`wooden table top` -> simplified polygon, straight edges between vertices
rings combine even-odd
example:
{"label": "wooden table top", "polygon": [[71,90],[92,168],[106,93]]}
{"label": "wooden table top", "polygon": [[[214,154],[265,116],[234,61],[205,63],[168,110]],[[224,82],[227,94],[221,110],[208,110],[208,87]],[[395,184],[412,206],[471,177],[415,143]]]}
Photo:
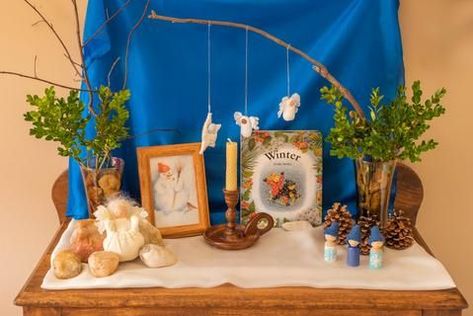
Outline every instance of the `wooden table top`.
{"label": "wooden table top", "polygon": [[[209,308],[231,309],[262,310],[266,308],[295,309],[320,309],[351,310],[355,309],[364,310],[406,310],[405,315],[419,315],[406,312],[412,310],[459,310],[467,308],[468,304],[458,289],[427,291],[394,291],[350,289],[320,289],[305,287],[291,287],[243,289],[228,284],[213,288],[192,288],[176,289],[154,288],[106,289],[70,290],[44,290],[40,287],[43,279],[50,266],[50,256],[63,231],[67,228],[67,221],[61,225],[41,259],[15,300],[16,305],[27,307],[31,306],[49,308],[132,308],[136,307],[147,308],[174,308],[187,310]],[[428,250],[420,235],[416,234],[417,240]]]}

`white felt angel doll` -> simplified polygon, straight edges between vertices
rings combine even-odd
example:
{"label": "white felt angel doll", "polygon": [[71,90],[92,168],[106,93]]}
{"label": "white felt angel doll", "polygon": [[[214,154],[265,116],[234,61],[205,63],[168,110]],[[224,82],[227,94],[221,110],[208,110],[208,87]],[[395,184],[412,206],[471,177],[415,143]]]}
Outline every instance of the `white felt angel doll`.
{"label": "white felt angel doll", "polygon": [[254,116],[248,116],[244,115],[243,116],[241,112],[235,112],[234,114],[234,118],[237,125],[240,126],[241,130],[241,135],[246,138],[251,136],[253,130],[258,130],[259,128],[259,118]]}
{"label": "white felt angel doll", "polygon": [[203,154],[205,150],[209,147],[215,147],[216,143],[217,135],[221,127],[221,124],[218,124],[212,123],[212,113],[208,113],[207,117],[204,123],[202,130],[200,154]]}
{"label": "white felt angel doll", "polygon": [[293,121],[300,105],[300,97],[298,93],[294,93],[293,95],[289,97],[287,96],[283,97],[279,105],[281,107],[280,108],[278,112],[278,119],[282,116],[285,121]]}

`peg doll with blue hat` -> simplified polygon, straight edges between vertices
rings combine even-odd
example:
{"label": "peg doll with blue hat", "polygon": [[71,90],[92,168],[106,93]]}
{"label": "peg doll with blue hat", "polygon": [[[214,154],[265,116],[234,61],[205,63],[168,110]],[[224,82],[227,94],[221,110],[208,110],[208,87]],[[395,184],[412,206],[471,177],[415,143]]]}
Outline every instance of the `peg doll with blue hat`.
{"label": "peg doll with blue hat", "polygon": [[360,225],[356,224],[352,228],[350,232],[347,237],[347,265],[350,266],[354,267],[359,266],[360,262],[360,248],[359,248],[361,237]]}
{"label": "peg doll with blue hat", "polygon": [[339,223],[337,222],[332,222],[324,231],[325,240],[324,253],[324,260],[327,262],[332,262],[336,261],[337,253],[336,245],[337,235],[338,237]]}
{"label": "peg doll with blue hat", "polygon": [[371,246],[369,258],[369,269],[378,269],[382,268],[383,262],[383,255],[384,237],[381,232],[378,226],[372,226],[370,234],[368,241]]}

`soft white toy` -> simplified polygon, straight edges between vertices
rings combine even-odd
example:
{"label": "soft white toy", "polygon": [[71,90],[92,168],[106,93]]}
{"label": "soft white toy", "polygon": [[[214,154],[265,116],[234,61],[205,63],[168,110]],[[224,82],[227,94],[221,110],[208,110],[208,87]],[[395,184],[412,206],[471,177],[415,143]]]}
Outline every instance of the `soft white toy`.
{"label": "soft white toy", "polygon": [[212,113],[209,112],[203,126],[202,131],[202,138],[201,143],[200,154],[203,154],[205,150],[209,147],[215,147],[216,143],[217,135],[221,127],[221,124],[216,124],[212,123]]}
{"label": "soft white toy", "polygon": [[235,112],[234,114],[234,118],[237,125],[240,126],[241,130],[241,135],[246,138],[251,136],[253,130],[258,130],[259,128],[259,118],[254,116],[248,116],[244,115],[243,116],[241,112]]}
{"label": "soft white toy", "polygon": [[148,267],[152,268],[156,268],[174,265],[177,261],[177,258],[174,253],[164,246],[160,246],[155,244],[148,244],[142,247],[139,254],[143,263]]}
{"label": "soft white toy", "polygon": [[289,97],[287,96],[283,97],[279,105],[280,107],[279,111],[278,112],[278,118],[282,116],[285,121],[293,121],[300,105],[300,98],[299,94],[295,93],[293,95]]}
{"label": "soft white toy", "polygon": [[103,243],[104,250],[113,252],[119,255],[120,262],[131,261],[138,257],[140,248],[144,245],[144,238],[139,229],[139,224],[140,220],[135,214],[129,218],[131,219],[124,218],[120,218],[113,220],[109,219],[105,220],[106,237]]}

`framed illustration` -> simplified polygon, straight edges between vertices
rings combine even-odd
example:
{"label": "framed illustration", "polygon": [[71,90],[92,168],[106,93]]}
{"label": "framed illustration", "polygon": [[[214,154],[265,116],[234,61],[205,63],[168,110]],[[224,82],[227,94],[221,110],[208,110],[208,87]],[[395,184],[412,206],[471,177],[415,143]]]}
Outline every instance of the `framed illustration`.
{"label": "framed illustration", "polygon": [[274,219],[276,226],[281,226],[284,222],[302,220],[308,221],[314,226],[320,225],[322,220],[322,134],[318,131],[255,131],[250,137],[241,139],[241,188],[240,200],[241,213],[241,221],[243,225],[257,212],[264,212],[270,214]]}
{"label": "framed illustration", "polygon": [[181,237],[202,234],[209,226],[209,213],[205,169],[203,156],[199,154],[200,143],[145,147],[141,147],[137,150],[142,206],[148,211],[150,220],[161,232],[164,237]]}

